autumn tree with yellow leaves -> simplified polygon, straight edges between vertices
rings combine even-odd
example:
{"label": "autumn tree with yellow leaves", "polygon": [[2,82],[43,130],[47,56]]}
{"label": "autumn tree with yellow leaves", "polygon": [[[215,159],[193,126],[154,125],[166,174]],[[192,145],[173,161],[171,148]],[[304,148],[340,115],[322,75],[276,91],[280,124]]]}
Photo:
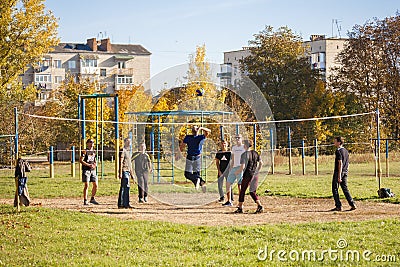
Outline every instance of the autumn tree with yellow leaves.
{"label": "autumn tree with yellow leaves", "polygon": [[0,51],[0,89],[5,90],[12,82],[16,81],[19,75],[24,73],[28,66],[40,61],[43,55],[49,52],[53,46],[57,45],[58,41],[57,34],[57,20],[51,11],[46,11],[44,3],[44,0],[26,0],[22,1],[12,0],[2,0],[0,3]]}

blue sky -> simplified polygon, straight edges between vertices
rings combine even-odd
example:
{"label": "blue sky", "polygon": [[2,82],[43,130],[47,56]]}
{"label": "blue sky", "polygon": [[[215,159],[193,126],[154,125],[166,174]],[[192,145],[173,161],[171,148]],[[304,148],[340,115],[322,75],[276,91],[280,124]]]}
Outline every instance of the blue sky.
{"label": "blue sky", "polygon": [[158,1],[152,0],[98,0],[94,1],[86,0],[70,0],[66,1],[54,0],[45,0],[46,7],[51,10],[59,20],[59,36],[62,42],[86,42],[86,39],[94,37],[110,37],[112,43],[129,44],[141,44],[152,53],[151,60],[151,75],[155,75],[164,69],[188,62],[188,55],[194,52],[197,45],[206,44],[208,60],[215,63],[223,63],[223,51],[237,50],[246,45],[252,39],[254,34],[264,29],[265,25],[270,25],[274,27],[287,26],[306,40],[313,34],[324,34],[328,37],[333,35],[339,36],[335,23],[332,32],[332,20],[337,19],[341,28],[341,36],[345,37],[347,32],[356,24],[362,24],[375,17],[380,19],[390,16],[394,16],[400,8],[400,2],[393,0],[337,0],[333,1],[309,0],[304,1],[286,0],[275,1],[269,0],[203,0],[199,1],[181,0]]}

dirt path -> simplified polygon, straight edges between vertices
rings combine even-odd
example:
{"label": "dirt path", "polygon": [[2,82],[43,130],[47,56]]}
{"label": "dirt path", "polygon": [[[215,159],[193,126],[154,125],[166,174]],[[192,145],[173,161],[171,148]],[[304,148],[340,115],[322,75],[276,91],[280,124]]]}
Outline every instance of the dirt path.
{"label": "dirt path", "polygon": [[[400,218],[400,205],[365,201],[357,201],[358,209],[354,211],[349,211],[349,206],[344,206],[344,211],[340,212],[333,212],[329,211],[333,206],[333,199],[307,199],[283,197],[260,197],[266,211],[261,214],[253,214],[257,206],[251,200],[247,195],[244,210],[244,214],[232,214],[236,207],[223,207],[220,203],[214,202],[204,206],[185,208],[167,205],[150,198],[149,203],[141,204],[132,201],[133,209],[117,209],[117,197],[96,197],[101,205],[94,205],[84,206],[80,198],[36,199],[32,199],[33,205],[40,205],[44,207],[77,211],[121,218],[121,219],[134,220],[163,221],[193,225],[226,226],[254,225],[274,223],[293,223],[316,222],[345,221],[358,221],[391,218]],[[0,204],[12,204],[12,199],[0,199]]]}

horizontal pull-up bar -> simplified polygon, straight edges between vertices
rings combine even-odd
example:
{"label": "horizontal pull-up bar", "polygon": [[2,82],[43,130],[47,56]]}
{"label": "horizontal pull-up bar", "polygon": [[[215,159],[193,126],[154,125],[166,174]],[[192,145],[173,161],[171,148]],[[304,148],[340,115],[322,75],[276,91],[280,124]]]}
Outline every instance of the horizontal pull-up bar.
{"label": "horizontal pull-up bar", "polygon": [[93,98],[101,98],[114,97],[119,95],[117,94],[106,94],[102,93],[104,94],[98,94],[84,95],[80,95],[80,98],[84,99]]}

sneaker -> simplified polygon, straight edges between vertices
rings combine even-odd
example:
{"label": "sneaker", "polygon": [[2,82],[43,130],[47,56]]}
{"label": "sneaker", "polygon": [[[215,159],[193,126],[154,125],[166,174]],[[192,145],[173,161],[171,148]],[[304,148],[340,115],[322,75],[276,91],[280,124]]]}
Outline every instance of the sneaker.
{"label": "sneaker", "polygon": [[200,186],[200,179],[197,179],[195,187],[196,190],[199,190]]}
{"label": "sneaker", "polygon": [[148,202],[147,197],[144,197],[143,201],[146,203]]}
{"label": "sneaker", "polygon": [[351,206],[350,211],[356,210],[357,208],[358,207],[354,204],[355,205]]}
{"label": "sneaker", "polygon": [[141,198],[140,197],[138,202],[140,203],[144,203],[143,199]]}
{"label": "sneaker", "polygon": [[82,205],[86,205],[84,206],[89,205],[88,201],[86,200],[84,200],[84,204]]}
{"label": "sneaker", "polygon": [[238,207],[236,211],[234,213],[236,214],[243,213],[243,209]]}
{"label": "sneaker", "polygon": [[342,208],[340,207],[336,207],[330,210],[331,211],[342,211]]}
{"label": "sneaker", "polygon": [[259,205],[256,210],[255,213],[257,214],[258,213],[262,213],[264,210],[263,206]]}
{"label": "sneaker", "polygon": [[97,205],[99,205],[99,203],[94,199],[96,198],[91,198],[90,203]]}
{"label": "sneaker", "polygon": [[224,197],[220,197],[218,201],[219,202],[224,202]]}
{"label": "sneaker", "polygon": [[206,186],[204,181],[201,181],[200,186],[201,184],[202,192],[205,193],[206,191]]}
{"label": "sneaker", "polygon": [[230,207],[234,205],[229,201],[225,202],[227,203],[222,204],[222,206],[225,206]]}

